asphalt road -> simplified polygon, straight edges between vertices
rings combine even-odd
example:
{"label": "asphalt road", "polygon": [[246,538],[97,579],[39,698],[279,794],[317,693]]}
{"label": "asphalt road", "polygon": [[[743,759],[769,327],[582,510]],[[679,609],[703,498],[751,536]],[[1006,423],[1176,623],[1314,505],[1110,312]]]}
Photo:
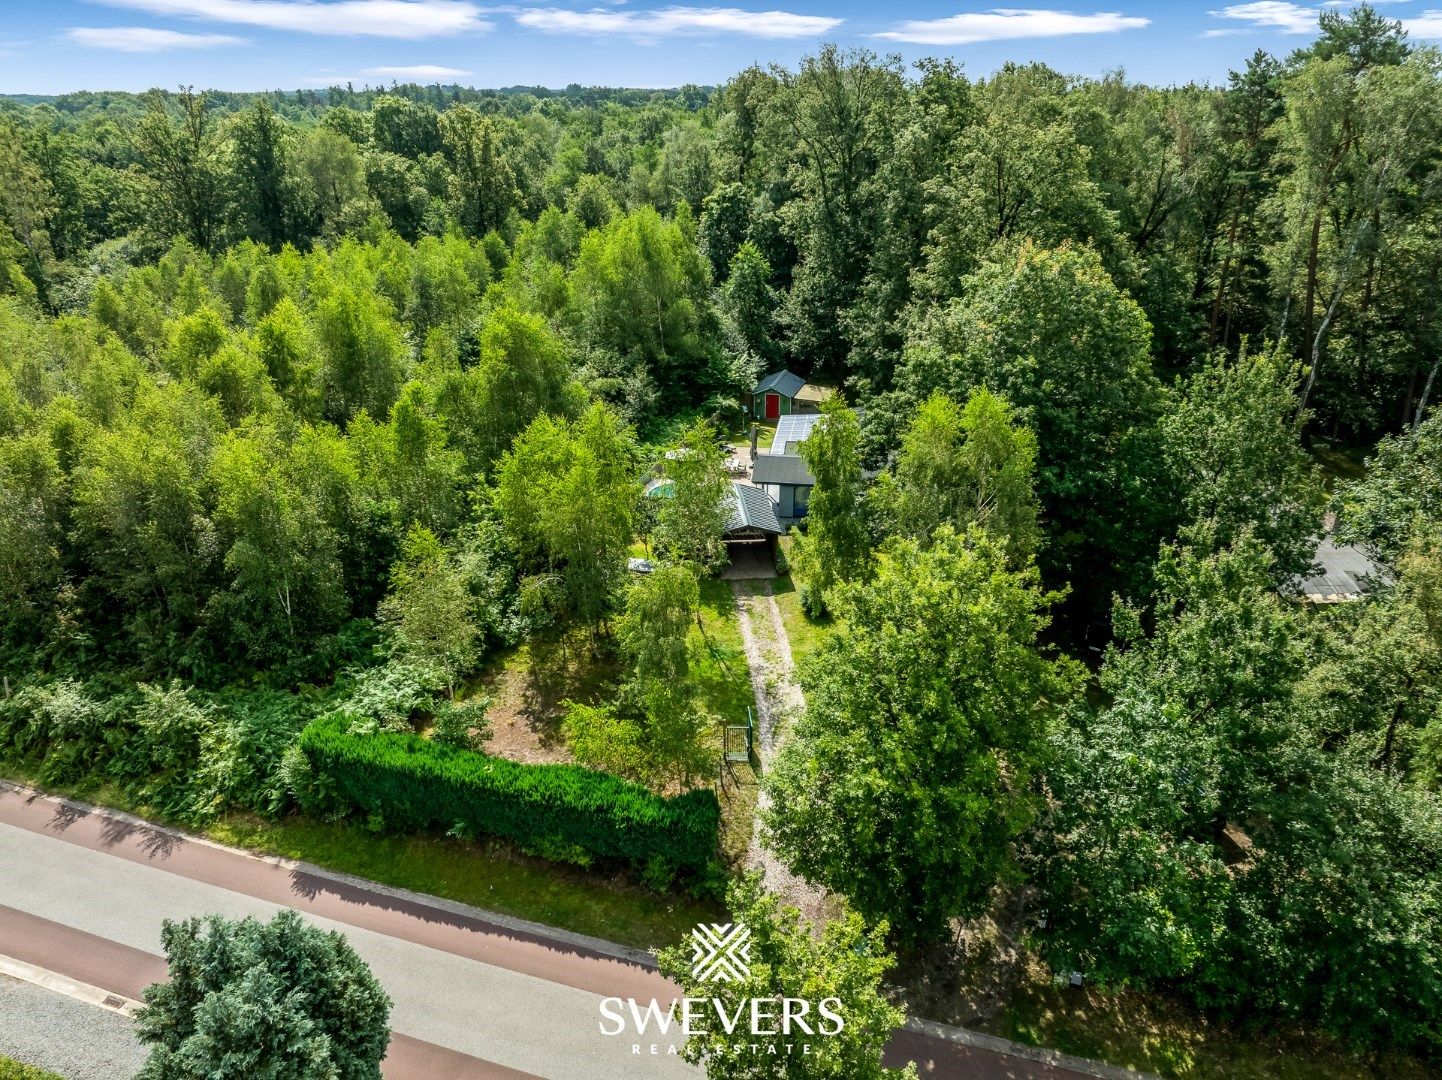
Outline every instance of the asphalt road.
{"label": "asphalt road", "polygon": [[[671,1000],[677,988],[647,966],[600,949],[491,921],[481,916],[369,889],[46,799],[0,789],[0,953],[133,999],[166,972],[159,943],[162,919],[214,913],[267,918],[283,907],[293,907],[318,926],[342,931],[393,998],[393,1038],[384,1073],[398,1080],[521,1080],[693,1080],[703,1073],[666,1053],[666,1038],[657,1047],[600,1034],[598,1005],[602,997]],[[941,1080],[1067,1080],[1081,1075],[1067,1069],[903,1030],[891,1042],[888,1063],[916,1060],[923,1075]]]}

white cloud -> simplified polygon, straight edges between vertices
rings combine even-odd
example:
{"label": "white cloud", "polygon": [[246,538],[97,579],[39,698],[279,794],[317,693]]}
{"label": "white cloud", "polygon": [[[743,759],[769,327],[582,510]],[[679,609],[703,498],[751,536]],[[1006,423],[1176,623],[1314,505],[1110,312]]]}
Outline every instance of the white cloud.
{"label": "white cloud", "polygon": [[931,45],[961,45],[992,41],[1118,32],[1150,26],[1151,19],[1111,13],[1081,15],[1052,10],[999,8],[986,12],[962,14],[934,20],[912,20],[874,36],[893,41]]}
{"label": "white cloud", "polygon": [[65,37],[79,45],[124,52],[151,53],[181,49],[210,48],[242,44],[244,39],[218,34],[192,34],[162,29],[138,27],[114,27],[96,28],[78,27],[66,30]]}
{"label": "white cloud", "polygon": [[[1210,12],[1214,17],[1244,21],[1250,23],[1253,29],[1273,30],[1288,34],[1310,34],[1317,31],[1320,8],[1307,6],[1282,0],[1258,0],[1254,2],[1231,5],[1219,11]],[[1214,32],[1209,32],[1210,36],[1219,36]]]}
{"label": "white cloud", "polygon": [[382,66],[365,69],[363,74],[373,76],[383,76],[406,79],[435,79],[471,75],[472,71],[437,65],[422,64],[407,66]]}
{"label": "white cloud", "polygon": [[481,16],[482,8],[468,0],[310,0],[96,0],[110,6],[139,10],[157,15],[201,19],[278,30],[318,34],[368,36],[412,40],[491,28],[491,24]]}
{"label": "white cloud", "polygon": [[520,25],[550,33],[571,33],[589,35],[616,35],[645,40],[677,35],[719,33],[768,38],[797,38],[818,36],[829,32],[845,21],[838,18],[802,15],[779,11],[752,12],[734,8],[673,7],[644,12],[610,11],[603,10],[575,11],[552,8],[525,10],[515,16]]}
{"label": "white cloud", "polygon": [[[1266,30],[1295,35],[1317,34],[1320,15],[1324,10],[1356,7],[1354,0],[1326,0],[1315,7],[1283,0],[1258,0],[1254,2],[1230,5],[1219,11],[1209,12],[1213,17],[1243,21],[1250,24],[1248,28],[1208,30],[1203,36],[1220,37],[1255,30]],[[1442,38],[1442,10],[1427,10],[1414,17],[1401,20],[1404,29],[1415,38]],[[1409,2],[1409,0],[1370,0],[1373,5]]]}
{"label": "white cloud", "polygon": [[1403,20],[1404,29],[1413,37],[1422,38],[1442,38],[1442,10],[1427,10],[1412,18]]}
{"label": "white cloud", "polygon": [[427,82],[445,79],[456,79],[473,73],[463,69],[434,65],[411,65],[407,66],[379,66],[360,70],[350,74],[334,73],[306,77],[301,80],[304,84],[328,87],[349,84],[364,86],[385,86],[391,80]]}

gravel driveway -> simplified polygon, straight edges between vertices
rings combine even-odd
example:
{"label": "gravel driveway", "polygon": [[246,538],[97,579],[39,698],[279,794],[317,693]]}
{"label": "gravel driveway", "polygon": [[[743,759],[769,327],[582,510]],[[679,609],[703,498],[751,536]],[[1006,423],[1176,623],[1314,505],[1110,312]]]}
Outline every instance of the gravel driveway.
{"label": "gravel driveway", "polygon": [[142,1065],[147,1053],[134,1036],[133,1023],[124,1016],[24,981],[0,974],[0,1055],[52,1071],[70,1080],[122,1080],[136,1075]]}
{"label": "gravel driveway", "polygon": [[[756,752],[763,776],[781,746],[791,724],[804,708],[804,698],[798,683],[788,637],[774,595],[771,581],[732,581],[738,609],[738,618],[757,707]],[[823,922],[829,911],[825,892],[791,873],[765,844],[760,816],[771,806],[767,790],[763,785],[758,798],[756,824],[748,850],[747,865],[762,870],[766,887],[801,910],[812,922]]]}

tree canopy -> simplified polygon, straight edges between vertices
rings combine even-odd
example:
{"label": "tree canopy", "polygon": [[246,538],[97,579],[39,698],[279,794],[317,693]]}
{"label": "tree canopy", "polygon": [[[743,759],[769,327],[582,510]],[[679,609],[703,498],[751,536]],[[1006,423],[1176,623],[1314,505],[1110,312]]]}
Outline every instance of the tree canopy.
{"label": "tree canopy", "polygon": [[342,1080],[377,1080],[390,1037],[388,1022],[391,1003],[375,978],[338,932],[318,930],[287,909],[265,924],[252,918],[234,921],[215,916],[165,923],[161,938],[170,968],[170,981],[152,985],[145,992],[145,1007],[137,1017],[137,1034],[152,1050],[140,1074],[148,1080],[173,1080],[200,1075],[222,1078],[263,1077],[281,1080],[333,1076]]}
{"label": "tree canopy", "polygon": [[1037,647],[1047,601],[1033,568],[1009,569],[1006,549],[975,527],[963,535],[944,524],[925,548],[910,540],[894,540],[879,553],[872,581],[843,588],[838,599],[840,625],[802,670],[808,705],[768,780],[773,802],[764,820],[778,850],[795,871],[844,895],[868,919],[886,918],[906,939],[937,937],[953,917],[978,914],[1012,861],[1011,841],[1026,829],[1038,805],[1031,781],[1040,765],[1046,717],[1065,706],[1077,687],[1077,674],[1067,661],[1048,658]]}

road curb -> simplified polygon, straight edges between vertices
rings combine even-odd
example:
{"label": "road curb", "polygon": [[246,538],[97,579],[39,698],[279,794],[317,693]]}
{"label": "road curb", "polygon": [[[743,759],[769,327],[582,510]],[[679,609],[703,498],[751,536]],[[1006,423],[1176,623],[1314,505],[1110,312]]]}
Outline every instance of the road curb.
{"label": "road curb", "polygon": [[515,932],[524,933],[595,952],[608,957],[654,970],[657,966],[656,957],[650,952],[455,901],[384,884],[298,860],[253,852],[219,843],[206,837],[155,822],[118,810],[47,793],[13,781],[0,779],[0,790],[7,790],[28,799],[45,801],[237,856],[404,901],[447,913],[476,919]]}
{"label": "road curb", "polygon": [[[387,885],[302,861],[252,852],[121,811],[47,793],[13,781],[0,778],[0,791],[8,791],[27,799],[43,801],[259,862],[436,910],[473,919],[589,951],[652,970],[658,968],[655,956],[647,951],[450,900]],[[905,1026],[908,1030],[948,1042],[1049,1065],[1101,1080],[1160,1080],[1154,1075],[1011,1041],[1002,1037],[912,1017]],[[59,986],[40,981],[44,976],[65,984],[76,990],[68,995],[130,1016],[139,1003],[34,966],[0,957],[0,972],[68,993]],[[29,970],[38,977],[14,973],[6,964]],[[123,1007],[106,1006],[105,998],[120,998]]]}
{"label": "road curb", "polygon": [[907,1030],[942,1040],[1064,1069],[1101,1080],[1161,1080],[1154,1075],[1129,1068],[1110,1065],[1044,1048],[1031,1046],[996,1036],[912,1017],[904,1025]]}
{"label": "road curb", "polygon": [[0,955],[0,975],[5,975],[61,994],[130,1018],[142,1007],[142,1003],[123,995],[84,983],[61,974],[8,956]]}

